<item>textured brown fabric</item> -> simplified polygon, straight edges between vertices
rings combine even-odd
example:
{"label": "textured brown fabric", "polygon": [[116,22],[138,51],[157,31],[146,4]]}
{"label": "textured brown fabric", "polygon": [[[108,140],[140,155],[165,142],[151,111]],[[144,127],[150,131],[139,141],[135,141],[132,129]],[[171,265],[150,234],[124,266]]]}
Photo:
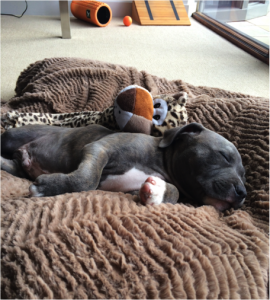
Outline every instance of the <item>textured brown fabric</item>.
{"label": "textured brown fabric", "polygon": [[[128,68],[89,61],[93,68],[119,70],[140,79],[141,85],[147,81],[156,93],[174,93],[181,90],[188,92],[190,97],[187,106],[189,122],[196,121],[226,137],[237,146],[242,157],[246,172],[248,196],[244,205],[240,210],[219,213],[211,206],[195,207],[189,204],[165,204],[155,207],[145,207],[136,202],[137,198],[125,194],[96,191],[69,194],[44,198],[28,198],[29,181],[17,178],[3,171],[1,172],[2,194],[2,298],[145,298],[175,298],[264,299],[268,298],[269,244],[268,236],[269,226],[268,163],[269,113],[268,100],[218,89],[192,86],[181,81],[170,81]],[[43,109],[47,112],[53,104],[41,96],[37,102],[31,94],[24,93],[23,89],[30,84],[35,89],[41,81],[39,71],[49,76],[51,72],[43,66],[54,60],[46,60],[31,67],[31,72],[36,72],[36,81],[25,71],[21,76],[17,84],[17,92],[21,95],[14,101],[21,111],[29,111],[33,109]],[[105,93],[106,105],[110,106],[115,92],[104,92],[103,86],[100,82],[100,91]],[[116,94],[122,87],[114,87],[115,77],[105,77],[111,83]],[[61,74],[65,74],[64,63],[65,59],[55,59],[56,63],[62,63]],[[87,103],[100,110],[100,102],[92,103],[92,97]],[[75,59],[73,63],[80,69],[80,60]],[[127,84],[140,84],[136,81]],[[98,83],[95,91],[98,96]],[[66,59],[70,65],[72,59]],[[37,88],[34,93],[40,94]],[[62,106],[66,109],[67,103]]]}
{"label": "textured brown fabric", "polygon": [[195,209],[182,204],[174,205],[168,204],[155,207],[146,207],[136,204],[128,194],[94,191],[47,198],[20,198],[4,202],[2,210],[4,231],[2,241],[2,298],[58,298],[67,299],[74,298],[111,299],[180,298],[262,299],[267,298],[266,289],[268,266],[268,238],[253,224],[248,214],[241,211],[222,219],[213,207],[207,206]]}
{"label": "textured brown fabric", "polygon": [[246,186],[248,194],[242,210],[248,211],[256,221],[258,226],[264,228],[267,233],[269,230],[269,101],[266,99],[251,97],[235,99],[233,98],[212,98],[205,95],[194,98],[192,103],[187,105],[187,109],[189,118],[188,122],[198,122],[210,129],[220,134],[232,142],[237,148],[241,155],[246,172]]}
{"label": "textured brown fabric", "polygon": [[144,71],[139,71],[133,67],[129,67],[96,61],[76,58],[49,58],[32,64],[21,73],[18,79],[15,90],[16,94],[14,98],[10,99],[8,108],[12,109],[16,109],[20,112],[38,112],[55,113],[81,111],[102,111],[113,104],[114,99],[121,90],[129,85],[136,84],[141,86],[150,91],[153,95],[175,93],[181,91],[187,92],[190,98],[198,95],[205,94],[214,97],[244,98],[249,96],[238,93],[233,93],[223,90],[213,88],[201,87],[196,87],[181,80],[169,80],[152,75]]}
{"label": "textured brown fabric", "polygon": [[[95,61],[81,59],[61,58],[54,58],[37,62],[31,65],[22,73],[18,79],[16,89],[16,95],[9,103],[12,108],[22,112],[30,111],[35,112],[70,112],[87,110],[102,111],[113,104],[113,100],[122,89],[130,85],[135,84],[139,85],[147,89],[153,94],[162,93],[164,88],[159,89],[159,85],[162,85],[162,81],[143,71],[139,72],[134,68],[121,66]],[[173,93],[178,87],[178,83],[168,82],[165,88]]]}

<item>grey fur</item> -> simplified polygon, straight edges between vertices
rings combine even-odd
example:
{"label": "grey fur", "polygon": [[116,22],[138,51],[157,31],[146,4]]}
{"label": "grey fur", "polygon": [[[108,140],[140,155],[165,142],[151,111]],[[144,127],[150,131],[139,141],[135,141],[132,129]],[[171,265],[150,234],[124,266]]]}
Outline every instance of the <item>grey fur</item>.
{"label": "grey fur", "polygon": [[[244,185],[244,170],[240,155],[234,145],[221,136],[197,123],[192,123],[181,128],[171,129],[165,132],[164,138],[160,138],[138,133],[116,133],[99,125],[92,125],[80,128],[67,128],[42,125],[30,125],[19,128],[10,129],[1,135],[2,155],[7,158],[13,157],[13,162],[4,159],[1,168],[14,175],[22,177],[25,172],[35,181],[30,191],[39,195],[50,196],[71,192],[77,192],[98,189],[100,182],[104,181],[109,175],[122,175],[134,167],[146,174],[159,174],[167,182],[163,202],[176,203],[179,197],[178,190],[191,198],[198,200],[203,204],[205,199],[212,198],[222,201],[228,201],[232,207],[237,208],[247,194]],[[23,166],[23,170],[19,166],[19,162]]]}

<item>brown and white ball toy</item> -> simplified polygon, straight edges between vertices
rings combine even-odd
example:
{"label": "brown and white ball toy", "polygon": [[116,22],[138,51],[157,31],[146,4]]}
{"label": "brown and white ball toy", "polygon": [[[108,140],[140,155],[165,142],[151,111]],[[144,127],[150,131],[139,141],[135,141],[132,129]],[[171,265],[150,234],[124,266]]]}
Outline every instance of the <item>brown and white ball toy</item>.
{"label": "brown and white ball toy", "polygon": [[121,131],[151,134],[152,124],[161,125],[165,119],[167,114],[167,102],[161,99],[157,99],[153,100],[151,93],[144,88],[136,85],[132,85],[127,87],[120,92],[115,100],[114,105],[114,113],[115,119]]}

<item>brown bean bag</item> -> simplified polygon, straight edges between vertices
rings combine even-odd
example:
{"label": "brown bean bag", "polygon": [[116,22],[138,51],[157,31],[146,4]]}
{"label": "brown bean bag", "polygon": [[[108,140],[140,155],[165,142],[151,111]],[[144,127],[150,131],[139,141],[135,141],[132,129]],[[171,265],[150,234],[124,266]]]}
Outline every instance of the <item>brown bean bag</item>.
{"label": "brown bean bag", "polygon": [[164,298],[262,299],[268,298],[269,242],[268,147],[269,127],[268,100],[209,87],[196,87],[179,80],[171,81],[128,67],[94,61],[71,58],[53,58],[34,63],[21,73],[16,86],[16,95],[4,106],[5,110],[14,109],[20,112],[49,112],[53,113],[88,110],[103,110],[111,105],[118,92],[127,85],[138,84],[148,89],[153,95],[183,91],[189,94],[187,109],[190,122],[198,122],[224,136],[236,145],[242,157],[246,172],[248,196],[244,205],[240,210],[220,213],[210,206],[196,207],[195,202],[188,204],[185,199],[177,205],[165,204],[154,207],[146,207],[138,203],[136,198],[128,194],[96,191],[67,194],[54,197],[32,198],[28,196],[29,181],[17,178],[1,170],[2,220],[2,250],[1,271],[2,298],[25,298],[29,299],[58,298],[66,299],[85,298],[140,298]]}

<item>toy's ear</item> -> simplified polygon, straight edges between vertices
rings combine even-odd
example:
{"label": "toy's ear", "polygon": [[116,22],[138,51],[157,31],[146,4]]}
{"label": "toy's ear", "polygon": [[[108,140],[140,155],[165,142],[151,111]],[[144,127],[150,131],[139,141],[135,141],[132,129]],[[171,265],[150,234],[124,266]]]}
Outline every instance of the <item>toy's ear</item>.
{"label": "toy's ear", "polygon": [[173,95],[172,96],[179,104],[186,105],[187,100],[188,96],[186,92],[179,92]]}
{"label": "toy's ear", "polygon": [[198,135],[205,129],[201,124],[197,123],[191,123],[182,127],[178,127],[170,129],[166,131],[165,130],[164,136],[160,142],[159,145],[160,148],[165,148],[171,145],[174,141],[178,139],[183,135],[187,135],[191,136]]}

